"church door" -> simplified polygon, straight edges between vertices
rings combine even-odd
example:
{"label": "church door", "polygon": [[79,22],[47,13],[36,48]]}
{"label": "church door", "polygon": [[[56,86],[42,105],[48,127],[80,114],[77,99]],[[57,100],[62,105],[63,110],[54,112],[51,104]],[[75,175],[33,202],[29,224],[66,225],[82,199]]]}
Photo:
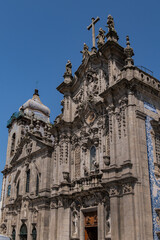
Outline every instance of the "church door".
{"label": "church door", "polygon": [[97,213],[96,211],[94,212],[90,212],[84,213],[85,219],[85,240],[98,240],[98,222]]}
{"label": "church door", "polygon": [[24,223],[21,227],[20,232],[20,240],[27,240],[27,227]]}

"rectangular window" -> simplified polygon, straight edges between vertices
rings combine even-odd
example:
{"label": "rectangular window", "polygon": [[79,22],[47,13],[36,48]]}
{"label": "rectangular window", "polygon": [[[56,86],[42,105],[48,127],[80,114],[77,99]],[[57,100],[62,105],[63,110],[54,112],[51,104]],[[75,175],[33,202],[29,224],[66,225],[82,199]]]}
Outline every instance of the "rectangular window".
{"label": "rectangular window", "polygon": [[160,134],[157,134],[156,132],[155,137],[155,144],[156,156],[156,160],[159,165],[160,163]]}

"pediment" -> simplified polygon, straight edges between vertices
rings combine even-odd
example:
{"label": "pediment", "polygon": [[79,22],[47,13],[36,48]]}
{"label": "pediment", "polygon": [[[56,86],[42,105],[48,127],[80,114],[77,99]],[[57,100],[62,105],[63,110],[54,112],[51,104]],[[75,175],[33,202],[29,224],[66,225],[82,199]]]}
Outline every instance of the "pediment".
{"label": "pediment", "polygon": [[38,138],[35,136],[31,134],[28,135],[21,139],[20,143],[17,146],[15,152],[11,161],[11,165],[12,164],[20,160],[21,159],[28,157],[33,154],[39,152],[37,151],[41,150],[47,146],[42,140],[43,139]]}

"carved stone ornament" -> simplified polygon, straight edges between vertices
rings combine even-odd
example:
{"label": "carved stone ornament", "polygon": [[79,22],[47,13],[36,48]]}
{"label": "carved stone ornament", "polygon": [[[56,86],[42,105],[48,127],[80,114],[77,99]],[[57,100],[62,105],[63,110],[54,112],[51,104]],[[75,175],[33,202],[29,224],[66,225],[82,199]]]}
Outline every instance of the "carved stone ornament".
{"label": "carved stone ornament", "polygon": [[87,114],[86,118],[86,122],[87,124],[91,124],[95,121],[96,117],[96,116],[95,112],[91,111]]}
{"label": "carved stone ornament", "polygon": [[5,223],[2,223],[0,226],[0,233],[4,234],[5,235],[7,231],[7,228]]}
{"label": "carved stone ornament", "polygon": [[107,22],[108,27],[108,31],[115,31],[114,25],[114,21],[112,16],[110,15],[108,15]]}
{"label": "carved stone ornament", "polygon": [[57,199],[54,199],[51,203],[50,208],[52,209],[56,209],[58,207],[58,203]]}
{"label": "carved stone ornament", "polygon": [[26,150],[26,154],[28,155],[32,152],[33,142],[31,141],[32,142],[28,141],[25,146]]}
{"label": "carved stone ornament", "polygon": [[110,204],[109,203],[109,199],[108,192],[94,192],[89,195],[83,196],[84,195],[80,196],[77,196],[75,200],[74,200],[70,206],[71,210],[74,211],[80,211],[80,208],[85,208],[93,206],[97,206],[99,203],[103,202],[105,206],[106,205]]}
{"label": "carved stone ornament", "polygon": [[89,48],[86,44],[85,42],[84,45],[84,46],[82,51],[79,52],[81,52],[83,56],[83,60],[85,60],[85,58],[89,57],[90,53],[89,52]]}
{"label": "carved stone ornament", "polygon": [[119,191],[118,186],[114,185],[110,187],[110,194],[111,198],[112,196],[116,196],[119,195]]}
{"label": "carved stone ornament", "polygon": [[73,211],[72,216],[72,236],[73,238],[77,238],[78,237],[79,229],[79,213],[77,211]]}
{"label": "carved stone ornament", "polygon": [[64,181],[66,183],[70,182],[69,181],[69,172],[62,172]]}
{"label": "carved stone ornament", "polygon": [[84,93],[83,86],[80,90],[73,98],[76,104],[82,103],[84,97]]}
{"label": "carved stone ornament", "polygon": [[72,75],[72,65],[70,61],[71,60],[68,60],[66,66],[66,70],[65,74],[70,75]]}
{"label": "carved stone ornament", "polygon": [[98,39],[97,43],[98,47],[99,48],[103,46],[105,42],[105,32],[101,27],[99,30],[99,33],[97,37],[95,38]]}
{"label": "carved stone ornament", "polygon": [[124,195],[125,194],[132,193],[133,189],[133,184],[131,183],[126,183],[122,185],[122,190]]}
{"label": "carved stone ornament", "polygon": [[106,206],[105,211],[106,209],[105,214],[105,235],[107,239],[110,239],[111,235],[111,222],[110,207],[108,206]]}

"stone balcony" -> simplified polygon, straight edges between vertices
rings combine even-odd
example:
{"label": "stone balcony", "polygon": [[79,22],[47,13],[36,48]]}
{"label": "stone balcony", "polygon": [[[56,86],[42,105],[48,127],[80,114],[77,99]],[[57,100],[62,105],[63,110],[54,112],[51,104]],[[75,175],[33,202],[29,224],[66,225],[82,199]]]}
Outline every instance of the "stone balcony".
{"label": "stone balcony", "polygon": [[116,83],[123,79],[126,79],[130,81],[130,80],[135,79],[139,80],[139,81],[144,83],[155,89],[159,91],[160,89],[160,81],[149,74],[145,72],[137,67],[133,66],[129,67],[123,68],[116,81]]}

